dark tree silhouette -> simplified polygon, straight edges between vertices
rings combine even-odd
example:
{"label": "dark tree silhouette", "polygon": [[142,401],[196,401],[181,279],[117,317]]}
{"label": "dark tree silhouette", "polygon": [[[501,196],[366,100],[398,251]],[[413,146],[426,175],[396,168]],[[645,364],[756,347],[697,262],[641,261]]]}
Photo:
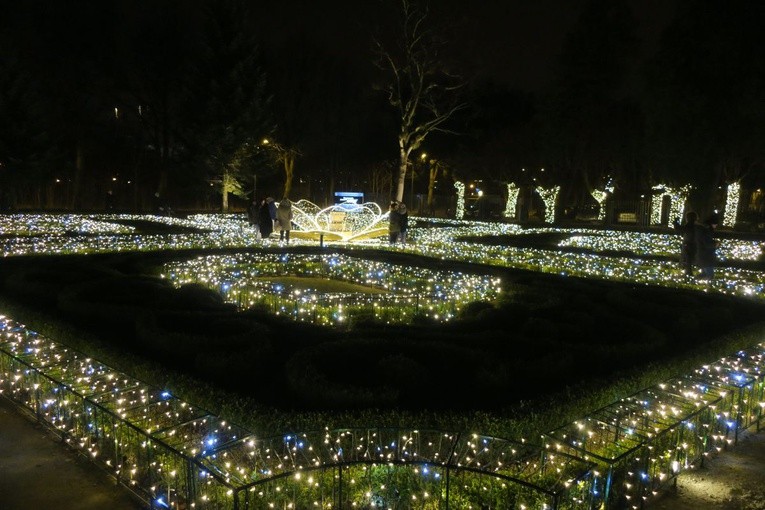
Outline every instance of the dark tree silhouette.
{"label": "dark tree silhouette", "polygon": [[676,18],[663,35],[658,53],[649,68],[649,98],[647,105],[651,154],[655,155],[653,162],[656,177],[671,184],[692,184],[698,188],[691,198],[698,210],[712,210],[718,187],[762,171],[765,161],[765,86],[765,40],[759,35],[765,23],[765,4],[757,2],[712,2],[686,0],[680,3]]}
{"label": "dark tree silhouette", "polygon": [[[56,158],[56,147],[46,126],[46,113],[51,106],[41,95],[29,72],[23,68],[17,57],[10,54],[0,56],[0,119],[4,119],[0,123],[0,210],[15,208],[19,199],[28,197],[19,197],[20,193],[26,195],[29,190],[39,191],[53,188],[55,180],[51,174],[50,162]],[[37,202],[36,206],[41,206],[39,193],[34,193]]]}
{"label": "dark tree silhouette", "polygon": [[630,94],[628,78],[637,56],[638,42],[635,33],[636,23],[625,0],[591,0],[587,6],[571,33],[567,36],[558,64],[554,90],[543,112],[545,128],[545,153],[549,161],[545,168],[554,172],[558,181],[568,183],[562,193],[568,205],[581,205],[590,201],[590,191],[608,174],[624,182],[630,167],[638,157],[642,121],[638,103]]}
{"label": "dark tree silhouette", "polygon": [[244,198],[248,195],[247,183],[252,181],[256,166],[263,163],[263,152],[259,148],[262,138],[272,130],[267,112],[268,100],[265,90],[265,75],[258,64],[258,49],[247,24],[249,13],[241,0],[227,0],[211,4],[205,12],[205,20],[200,57],[194,67],[189,88],[189,111],[184,112],[188,119],[184,131],[184,138],[194,161],[203,163],[206,182],[217,183],[222,197],[222,210],[227,211],[229,192]]}
{"label": "dark tree silhouette", "polygon": [[173,187],[171,176],[178,167],[184,152],[182,141],[183,125],[188,110],[204,106],[195,102],[196,98],[186,93],[191,71],[191,62],[200,52],[199,39],[196,35],[200,30],[199,10],[179,0],[163,2],[122,7],[119,39],[121,43],[121,69],[124,82],[123,87],[129,98],[131,112],[139,111],[139,120],[144,130],[144,140],[148,149],[146,163],[154,166],[155,172],[152,194],[156,191],[164,200],[169,189]]}

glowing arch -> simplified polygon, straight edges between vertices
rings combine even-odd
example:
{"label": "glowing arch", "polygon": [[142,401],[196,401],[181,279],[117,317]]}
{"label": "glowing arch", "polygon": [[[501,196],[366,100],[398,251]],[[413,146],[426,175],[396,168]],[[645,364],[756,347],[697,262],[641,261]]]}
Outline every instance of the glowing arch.
{"label": "glowing arch", "polygon": [[293,204],[293,222],[299,230],[292,233],[297,237],[318,238],[322,236],[328,241],[350,242],[379,237],[387,234],[388,230],[387,213],[383,213],[379,205],[375,203],[367,203],[355,205],[343,204],[336,204],[328,207],[322,208],[307,200],[302,199]]}

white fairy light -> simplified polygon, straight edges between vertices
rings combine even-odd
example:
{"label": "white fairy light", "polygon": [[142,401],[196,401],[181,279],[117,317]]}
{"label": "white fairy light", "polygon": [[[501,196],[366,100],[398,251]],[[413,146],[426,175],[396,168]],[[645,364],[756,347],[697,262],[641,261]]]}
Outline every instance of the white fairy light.
{"label": "white fairy light", "polygon": [[353,204],[336,204],[325,208],[321,208],[308,200],[302,199],[292,205],[293,215],[292,221],[298,229],[310,234],[321,235],[326,235],[341,242],[349,242],[354,240],[381,236],[387,234],[387,211],[384,215],[379,205],[375,203]]}
{"label": "white fairy light", "polygon": [[602,222],[605,218],[606,212],[605,202],[608,196],[613,193],[614,187],[611,180],[609,180],[604,190],[593,190],[591,194],[598,204],[599,207],[598,220]]}
{"label": "white fairy light", "polygon": [[[455,484],[452,489],[462,502],[474,503],[475,487],[499,497],[522,497],[520,507],[548,508],[562,495],[570,508],[610,507],[614,500],[606,500],[606,485],[613,479],[624,481],[615,493],[633,502],[653,498],[677,474],[691,467],[707,455],[731,444],[733,435],[758,423],[765,405],[763,373],[765,366],[765,343],[710,362],[681,377],[667,380],[623,398],[540,436],[543,446],[477,434],[413,428],[333,428],[263,437],[74,351],[0,315],[0,386],[7,397],[37,414],[38,420],[66,436],[66,442],[88,454],[92,461],[116,475],[119,481],[151,497],[159,506],[228,508],[251,495],[262,508],[307,508],[338,487],[336,479],[327,487],[322,480],[324,472],[343,468],[344,493],[352,505],[382,502],[405,491],[418,497],[437,496],[443,469],[454,470],[465,483]],[[180,483],[179,472],[196,478],[197,484]]]}
{"label": "white fairy light", "polygon": [[457,200],[455,218],[459,220],[463,219],[464,215],[465,199],[465,184],[460,181],[455,181],[454,186],[457,190]]}
{"label": "white fairy light", "polygon": [[650,221],[651,225],[658,225],[662,224],[661,215],[662,211],[663,197],[668,196],[670,200],[669,220],[673,221],[682,217],[688,196],[692,187],[691,185],[686,185],[679,188],[675,188],[662,184],[654,185],[652,189],[660,192],[653,194],[651,202]]}
{"label": "white fairy light", "polygon": [[550,223],[554,223],[555,219],[555,207],[557,200],[557,198],[561,188],[560,186],[554,186],[548,189],[538,186],[536,190],[545,204],[545,222]]}
{"label": "white fairy light", "polygon": [[727,185],[727,192],[725,208],[723,219],[723,226],[732,228],[735,226],[738,216],[738,212],[740,201],[740,182],[735,182]]}
{"label": "white fairy light", "polygon": [[513,183],[509,183],[507,186],[507,191],[508,195],[505,209],[502,215],[507,218],[514,217],[516,216],[516,207],[520,189]]}

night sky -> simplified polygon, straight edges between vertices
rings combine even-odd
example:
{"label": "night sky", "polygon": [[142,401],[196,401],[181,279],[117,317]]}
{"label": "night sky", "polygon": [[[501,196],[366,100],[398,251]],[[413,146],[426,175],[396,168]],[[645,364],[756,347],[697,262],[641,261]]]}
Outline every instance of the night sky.
{"label": "night sky", "polygon": [[[419,150],[437,154],[458,179],[492,178],[500,184],[517,180],[523,167],[546,168],[551,181],[570,183],[563,200],[573,205],[591,200],[589,192],[609,175],[618,177],[623,192],[638,196],[659,180],[714,190],[727,182],[762,174],[763,93],[765,78],[762,62],[765,8],[757,2],[685,0],[480,0],[432,0],[429,8],[428,26],[447,41],[439,50],[441,68],[464,79],[460,100],[467,106],[448,121],[450,134],[434,133]],[[220,111],[238,112],[241,107],[202,90],[223,84],[232,88],[233,61],[203,59],[226,48],[210,46],[210,12],[221,3],[206,0],[110,1],[1,0],[0,61],[6,81],[0,80],[0,114],[15,119],[0,130],[0,159],[19,162],[5,178],[17,182],[29,166],[41,182],[51,182],[80,164],[96,179],[134,167],[138,158],[142,195],[152,196],[152,173],[180,174],[193,165],[202,186],[217,169],[205,164],[201,138],[215,139],[211,131],[229,121]],[[301,152],[296,166],[299,178],[336,172],[345,187],[363,187],[373,169],[396,163],[398,121],[383,91],[390,78],[374,66],[373,38],[392,38],[399,3],[395,0],[284,0],[277,2],[242,2],[250,12],[232,25],[229,35],[246,35],[248,48],[257,47],[257,62],[272,101],[267,107],[270,125],[255,126],[249,136],[257,139],[269,133]],[[121,118],[121,128],[105,127],[117,106],[132,112],[141,104],[148,112],[169,114],[150,126],[146,118]],[[250,88],[258,79],[252,72],[241,84]],[[23,193],[34,197],[33,183]],[[162,130],[164,149],[156,138]]]}
{"label": "night sky", "polygon": [[[492,80],[511,87],[530,90],[544,89],[553,77],[554,65],[566,36],[587,4],[587,0],[482,0],[468,4],[461,0],[438,0],[431,3],[430,13],[454,35],[451,49],[473,78]],[[382,2],[371,0],[358,1],[334,0],[315,1],[305,0],[286,0],[258,6],[256,24],[266,43],[280,44],[302,34],[336,54],[360,61],[368,61],[371,47],[369,38],[375,31]],[[638,30],[647,54],[655,47],[661,31],[672,18],[676,0],[633,0],[629,3],[638,24]]]}

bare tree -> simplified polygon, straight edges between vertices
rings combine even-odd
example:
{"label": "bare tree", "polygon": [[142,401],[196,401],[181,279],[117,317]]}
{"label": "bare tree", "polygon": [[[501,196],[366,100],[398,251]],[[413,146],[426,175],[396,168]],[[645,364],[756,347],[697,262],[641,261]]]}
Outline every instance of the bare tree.
{"label": "bare tree", "polygon": [[[434,209],[434,193],[435,185],[440,173],[444,177],[448,170],[447,165],[443,162],[434,158],[430,158],[427,162],[429,173],[427,201],[427,210],[432,216]],[[423,159],[427,159],[427,155],[423,154]]]}
{"label": "bare tree", "polygon": [[445,44],[429,26],[427,7],[420,7],[412,0],[401,0],[401,10],[394,41],[386,45],[379,38],[375,41],[378,67],[390,78],[385,88],[390,104],[397,110],[400,126],[398,135],[399,157],[396,199],[402,201],[407,171],[411,166],[410,159],[412,152],[418,149],[429,134],[437,131],[448,132],[444,125],[455,113],[466,106],[459,102],[458,91],[464,83],[460,78],[448,72],[439,51]]}
{"label": "bare tree", "polygon": [[368,177],[370,184],[372,194],[378,197],[390,197],[392,193],[392,173],[395,163],[391,161],[387,161],[376,164],[372,167],[369,173]]}
{"label": "bare tree", "polygon": [[300,151],[293,147],[286,147],[277,142],[267,139],[263,139],[263,145],[270,150],[273,158],[274,162],[282,166],[285,174],[285,180],[282,198],[288,198],[291,192],[293,178],[294,176],[294,167],[296,158],[301,155]]}

